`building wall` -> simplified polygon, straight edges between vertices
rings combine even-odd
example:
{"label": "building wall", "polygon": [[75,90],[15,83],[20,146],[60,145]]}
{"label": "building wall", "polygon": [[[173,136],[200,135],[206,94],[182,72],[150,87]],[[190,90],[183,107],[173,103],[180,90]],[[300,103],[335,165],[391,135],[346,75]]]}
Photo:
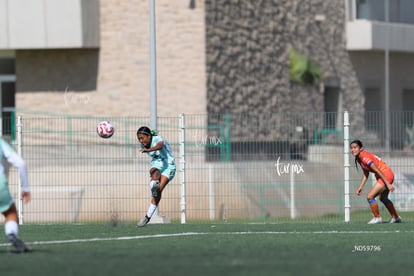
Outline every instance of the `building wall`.
{"label": "building wall", "polygon": [[[359,52],[346,52],[345,29],[345,6],[343,0],[316,0],[262,1],[196,0],[195,9],[191,9],[189,0],[156,0],[158,115],[163,116],[174,116],[180,113],[218,113],[299,112],[324,111],[324,85],[337,86],[340,96],[338,111],[362,111],[365,103],[363,89],[370,81],[381,82],[381,53]],[[59,113],[110,116],[149,115],[149,1],[136,0],[122,1],[100,0],[100,49],[50,50],[16,50],[17,93],[16,103],[18,110],[33,110]],[[320,64],[325,80],[313,86],[293,85],[289,79],[289,49],[299,50]],[[410,70],[394,70],[410,54],[398,54],[391,64],[394,71],[391,82],[393,93],[400,94],[397,83],[408,82],[407,87],[411,89],[411,82],[404,72],[411,71],[410,58],[401,64]],[[401,101],[396,98],[392,106],[401,107]],[[369,69],[373,64],[377,64],[375,73]]]}
{"label": "building wall", "polygon": [[80,92],[96,90],[97,78],[99,62],[99,51],[95,49],[80,49],[72,50],[18,50],[16,56],[16,73],[18,77],[17,88],[19,93],[42,91],[76,91]]}
{"label": "building wall", "polygon": [[41,49],[99,47],[99,33],[95,30],[99,29],[99,0],[90,0],[86,1],[78,0],[63,0],[59,1],[49,0],[33,0],[29,1],[23,0],[0,0],[0,49]]}
{"label": "building wall", "polygon": [[[206,8],[207,94],[208,100],[207,107],[208,113],[225,113],[302,112],[324,111],[324,84],[337,86],[341,98],[337,111],[346,111],[363,110],[362,92],[345,43],[345,4],[343,0],[316,0],[260,1],[240,0],[236,1],[220,0],[206,0]],[[319,63],[325,80],[312,86],[295,85],[291,83],[289,73],[289,49],[298,50]],[[232,128],[232,137],[243,137],[243,133],[249,130]],[[273,135],[271,128],[259,131],[264,140]],[[322,121],[319,127],[323,127]]]}
{"label": "building wall", "polygon": [[[149,74],[149,1],[138,0],[124,1],[100,0],[100,49],[46,50],[16,50],[16,73],[17,77],[16,106],[18,110],[46,111],[54,113],[108,116],[125,116],[148,115],[150,110],[149,103],[150,97]],[[180,113],[206,113],[205,43],[204,8],[203,1],[197,0],[195,9],[189,9],[189,0],[156,0],[157,57],[157,82],[158,116],[174,116]]]}
{"label": "building wall", "polygon": [[[414,54],[401,52],[399,53],[395,53],[391,52],[389,56],[389,76],[390,80],[389,84],[390,102],[390,110],[404,110],[403,99],[403,90],[414,90],[414,81],[412,77],[412,73],[414,69]],[[380,100],[378,101],[384,104],[385,86],[385,59],[383,51],[368,52],[360,51],[351,52],[351,58],[358,76],[359,81],[363,90],[371,88],[377,88],[379,93]],[[378,107],[373,110],[384,110],[384,105]],[[374,100],[376,99],[365,99],[367,101]]]}

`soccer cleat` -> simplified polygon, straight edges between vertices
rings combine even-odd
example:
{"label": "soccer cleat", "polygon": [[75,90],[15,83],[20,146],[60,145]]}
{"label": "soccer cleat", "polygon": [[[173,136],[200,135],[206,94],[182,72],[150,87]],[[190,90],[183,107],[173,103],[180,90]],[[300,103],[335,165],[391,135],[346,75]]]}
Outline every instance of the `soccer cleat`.
{"label": "soccer cleat", "polygon": [[26,253],[31,251],[26,245],[23,241],[16,237],[17,236],[13,234],[9,234],[8,236],[7,234],[7,238],[15,248],[18,254],[19,253]]}
{"label": "soccer cleat", "polygon": [[382,223],[382,221],[381,217],[375,217],[369,221],[368,224],[378,224]]}
{"label": "soccer cleat", "polygon": [[390,218],[392,219],[388,222],[391,224],[396,223],[401,223],[402,221],[400,216],[396,217],[398,218]]}
{"label": "soccer cleat", "polygon": [[147,214],[145,217],[140,220],[137,224],[138,227],[142,227],[146,225],[150,220],[151,219],[147,217]]}
{"label": "soccer cleat", "polygon": [[154,183],[152,188],[151,189],[152,197],[157,198],[159,197],[160,191],[160,185],[159,181],[155,181],[155,183]]}

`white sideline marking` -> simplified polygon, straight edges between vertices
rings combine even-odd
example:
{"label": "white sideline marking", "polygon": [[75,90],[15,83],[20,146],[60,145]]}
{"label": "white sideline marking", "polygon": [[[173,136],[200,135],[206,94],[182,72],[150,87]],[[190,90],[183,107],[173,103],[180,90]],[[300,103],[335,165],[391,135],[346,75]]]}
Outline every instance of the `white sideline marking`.
{"label": "white sideline marking", "polygon": [[[414,230],[410,231],[404,231],[397,230],[393,231],[297,231],[299,232],[291,231],[292,232],[284,231],[257,231],[235,232],[190,232],[184,233],[162,234],[149,235],[137,236],[132,236],[109,238],[99,238],[79,239],[65,240],[43,241],[26,242],[26,244],[31,245],[40,245],[57,244],[78,243],[104,241],[130,240],[141,239],[155,238],[172,237],[189,236],[208,235],[256,235],[261,234],[272,235],[303,234],[378,234],[401,233],[414,233]],[[0,247],[10,246],[10,243],[1,243]]]}

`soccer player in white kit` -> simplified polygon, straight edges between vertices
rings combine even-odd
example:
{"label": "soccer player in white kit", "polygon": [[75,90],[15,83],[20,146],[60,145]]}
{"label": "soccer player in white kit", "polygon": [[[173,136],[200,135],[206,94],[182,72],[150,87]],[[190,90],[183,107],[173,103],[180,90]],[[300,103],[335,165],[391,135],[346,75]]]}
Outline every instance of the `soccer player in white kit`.
{"label": "soccer player in white kit", "polygon": [[149,184],[150,186],[152,196],[151,203],[145,216],[138,222],[137,227],[143,227],[148,223],[156,210],[161,198],[162,192],[166,186],[174,177],[176,170],[175,159],[171,149],[167,141],[161,136],[157,135],[146,126],[141,126],[137,132],[137,138],[141,145],[141,153],[146,153],[151,157],[150,168],[150,175],[151,179]]}
{"label": "soccer player in white kit", "polygon": [[[0,161],[0,212],[5,216],[5,225],[4,223],[5,234],[9,242],[15,247],[17,252],[20,253],[29,252],[30,250],[23,241],[18,238],[19,229],[18,224],[18,216],[16,206],[9,190],[7,176],[6,178],[5,169]],[[25,203],[30,202],[31,196],[28,181],[27,168],[24,161],[4,139],[0,138],[0,153],[1,159],[5,159],[9,163],[18,169],[20,176],[22,194],[21,195]]]}

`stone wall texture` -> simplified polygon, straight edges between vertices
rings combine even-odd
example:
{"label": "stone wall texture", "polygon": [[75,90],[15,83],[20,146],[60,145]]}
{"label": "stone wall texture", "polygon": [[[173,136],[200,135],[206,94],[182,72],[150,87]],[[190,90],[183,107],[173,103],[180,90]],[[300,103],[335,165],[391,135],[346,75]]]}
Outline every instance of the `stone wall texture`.
{"label": "stone wall texture", "polygon": [[[252,1],[248,0],[206,0],[206,7],[207,93],[208,96],[208,112],[250,112],[323,111],[323,94],[319,86],[309,87],[291,85],[289,75],[289,49],[296,49],[318,62],[321,66],[325,78],[339,79],[340,90],[345,96],[344,108],[349,110],[361,108],[361,92],[347,52],[345,48],[345,10],[344,1],[340,0],[325,1],[321,0]],[[315,15],[323,15],[326,19],[320,22],[315,19]]]}
{"label": "stone wall texture", "polygon": [[[263,140],[280,139],[289,139],[297,123],[304,122],[306,114],[301,118],[285,119],[284,123],[292,126],[285,129],[280,129],[281,122],[279,116],[268,116],[266,123],[257,124],[262,113],[305,112],[324,112],[324,90],[325,80],[329,80],[339,90],[342,100],[338,111],[349,110],[361,110],[363,106],[362,94],[349,54],[346,50],[345,31],[345,8],[343,0],[284,0],[253,1],[249,0],[206,0],[206,31],[207,109],[209,113],[251,114],[248,120],[231,120],[232,140],[242,140],[254,133]],[[289,53],[291,49],[297,50],[319,63],[324,77],[322,81],[313,85],[299,85],[291,83],[289,72]],[[316,127],[323,128],[323,118],[319,118]],[[214,119],[210,119],[209,124],[218,124]],[[316,20],[321,14],[324,20]]]}

